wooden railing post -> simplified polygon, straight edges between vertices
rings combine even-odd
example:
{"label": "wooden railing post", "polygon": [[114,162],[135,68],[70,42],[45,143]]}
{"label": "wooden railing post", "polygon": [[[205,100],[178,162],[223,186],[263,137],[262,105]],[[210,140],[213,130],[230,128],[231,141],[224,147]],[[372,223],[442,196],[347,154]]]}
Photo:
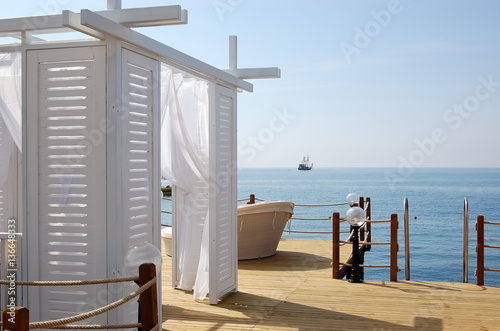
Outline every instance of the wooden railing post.
{"label": "wooden railing post", "polygon": [[16,307],[7,308],[7,309],[3,311],[2,319],[3,323],[3,330],[22,331],[29,331],[29,310],[24,307],[20,307],[16,306]]}
{"label": "wooden railing post", "polygon": [[[360,241],[364,241],[365,239],[365,227],[361,227],[359,231],[359,236]],[[364,211],[365,203],[364,197],[360,197],[359,202],[359,207],[363,209]]]}
{"label": "wooden railing post", "polygon": [[[371,198],[367,196],[366,201],[367,205],[366,214],[368,220],[371,220]],[[366,226],[367,235],[366,237],[366,241],[370,243],[371,241],[371,223],[367,223]],[[370,251],[371,249],[371,245],[367,245],[366,247],[366,251]]]}
{"label": "wooden railing post", "polygon": [[339,279],[340,277],[339,267],[340,259],[340,217],[338,212],[334,212],[332,216],[332,271],[332,279]]}
{"label": "wooden railing post", "polygon": [[249,204],[255,204],[255,196],[254,194],[250,194],[250,197]]}
{"label": "wooden railing post", "polygon": [[397,214],[391,214],[391,226],[390,249],[390,281],[397,281],[397,277],[398,269],[397,263],[398,241],[398,218]]}
{"label": "wooden railing post", "polygon": [[[142,327],[138,329],[141,331],[148,331],[152,329],[158,322],[158,314],[157,291],[157,284],[155,283],[141,294],[140,293],[139,302],[140,312]],[[156,269],[154,263],[145,263],[139,266],[139,286],[142,286],[148,282],[156,276]]]}
{"label": "wooden railing post", "polygon": [[476,268],[477,285],[484,285],[484,215],[478,215],[476,224],[477,238],[477,244],[476,248],[477,256],[477,270]]}

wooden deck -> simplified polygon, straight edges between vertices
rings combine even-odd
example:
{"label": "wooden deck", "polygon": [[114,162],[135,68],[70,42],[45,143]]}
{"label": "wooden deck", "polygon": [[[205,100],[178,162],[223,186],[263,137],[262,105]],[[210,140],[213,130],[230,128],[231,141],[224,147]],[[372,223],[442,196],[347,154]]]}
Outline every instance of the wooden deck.
{"label": "wooden deck", "polygon": [[[500,287],[477,286],[472,284],[428,282],[424,281],[401,281],[397,282],[367,281],[361,284],[352,284],[344,280],[331,280],[331,241],[295,240],[281,240],[277,255],[266,259],[239,262],[239,293],[226,295],[216,306],[209,305],[207,301],[193,301],[192,293],[171,288],[171,257],[164,256],[162,297],[163,329],[170,330],[500,330]],[[340,254],[346,257],[349,248],[346,244]]]}

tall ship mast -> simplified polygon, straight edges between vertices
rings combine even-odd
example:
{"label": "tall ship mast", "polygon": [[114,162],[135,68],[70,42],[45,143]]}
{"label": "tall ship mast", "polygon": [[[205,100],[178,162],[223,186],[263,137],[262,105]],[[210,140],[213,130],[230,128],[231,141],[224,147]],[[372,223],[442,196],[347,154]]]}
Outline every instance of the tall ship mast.
{"label": "tall ship mast", "polygon": [[299,164],[298,170],[311,170],[313,166],[313,163],[310,163],[309,155],[306,156],[308,157],[304,156],[302,162],[300,163]]}

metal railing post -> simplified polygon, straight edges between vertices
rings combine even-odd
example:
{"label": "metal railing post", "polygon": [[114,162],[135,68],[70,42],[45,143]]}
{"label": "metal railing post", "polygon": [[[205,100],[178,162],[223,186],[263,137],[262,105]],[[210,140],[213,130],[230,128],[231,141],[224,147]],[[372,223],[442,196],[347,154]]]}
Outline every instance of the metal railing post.
{"label": "metal railing post", "polygon": [[405,276],[407,281],[410,280],[410,246],[409,225],[409,210],[408,199],[406,196],[404,199],[404,227],[405,249]]}
{"label": "metal railing post", "polygon": [[468,283],[468,250],[469,228],[469,214],[468,199],[464,197],[464,201],[463,224],[464,229],[463,236],[463,283]]}

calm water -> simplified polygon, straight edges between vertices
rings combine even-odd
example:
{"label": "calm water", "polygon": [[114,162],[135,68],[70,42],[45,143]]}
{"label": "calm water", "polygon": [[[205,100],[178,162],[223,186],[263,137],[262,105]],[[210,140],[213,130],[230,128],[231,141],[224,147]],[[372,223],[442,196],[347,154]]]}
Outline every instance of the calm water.
{"label": "calm water", "polygon": [[[297,204],[324,204],[344,202],[347,195],[352,192],[365,197],[371,197],[372,205],[372,220],[389,219],[392,213],[397,213],[400,221],[399,240],[400,246],[398,266],[402,270],[398,275],[398,279],[405,279],[403,220],[403,201],[405,196],[409,199],[410,229],[411,280],[424,280],[462,282],[463,230],[463,205],[465,196],[469,201],[470,224],[469,229],[469,283],[475,283],[476,255],[475,251],[476,233],[474,226],[477,215],[485,215],[485,220],[500,222],[500,169],[416,169],[412,173],[400,172],[396,169],[364,168],[316,168],[310,171],[299,171],[295,169],[249,169],[238,169],[238,199],[248,198],[251,193],[260,199],[292,201]],[[347,210],[347,206],[319,208],[296,207],[294,217],[301,218],[328,218],[333,212],[338,211],[342,218]],[[291,229],[299,231],[331,231],[331,221],[306,221],[292,220]],[[365,264],[389,264],[389,246],[375,246],[365,256]],[[377,242],[389,242],[389,225],[384,223],[372,226],[372,241]],[[487,244],[500,246],[500,226],[485,225],[485,240]],[[500,250],[485,248],[485,267],[500,269]],[[366,269],[364,279],[381,280],[389,280],[389,269]],[[485,284],[500,286],[500,272],[485,272]],[[284,233],[283,237],[294,238],[331,239],[331,235],[291,234]]]}
{"label": "calm water", "polygon": [[[474,226],[477,215],[484,215],[486,221],[500,222],[500,169],[417,169],[410,173],[387,168],[315,168],[310,171],[299,171],[295,169],[268,168],[264,169],[247,168],[238,170],[238,199],[246,199],[252,194],[261,199],[291,201],[297,204],[327,204],[345,202],[346,195],[353,192],[365,197],[372,197],[372,220],[389,219],[392,213],[396,213],[400,219],[398,265],[401,270],[397,279],[405,279],[403,219],[403,201],[405,196],[409,199],[411,261],[410,268],[412,280],[462,282],[463,236],[463,205],[465,196],[469,201],[470,224],[469,229],[469,283],[475,283],[476,255],[475,251],[476,233]],[[342,218],[347,210],[348,206],[313,208],[295,207],[294,218],[328,218],[334,212],[339,212]],[[307,221],[291,220],[291,230],[302,231],[331,231],[331,221]],[[375,246],[365,256],[365,263],[373,265],[389,265],[389,246]],[[389,242],[389,224],[383,223],[372,226],[372,241],[377,242]],[[500,226],[485,225],[485,240],[488,245],[500,246]],[[485,248],[485,267],[500,269],[500,250]],[[365,269],[365,279],[376,280],[389,280],[389,269]],[[290,234],[285,232],[283,238],[331,239],[331,235],[305,234]],[[500,286],[500,272],[485,272],[485,285]],[[170,215],[162,214],[163,224],[170,224]],[[170,202],[163,200],[163,210],[171,210]]]}

